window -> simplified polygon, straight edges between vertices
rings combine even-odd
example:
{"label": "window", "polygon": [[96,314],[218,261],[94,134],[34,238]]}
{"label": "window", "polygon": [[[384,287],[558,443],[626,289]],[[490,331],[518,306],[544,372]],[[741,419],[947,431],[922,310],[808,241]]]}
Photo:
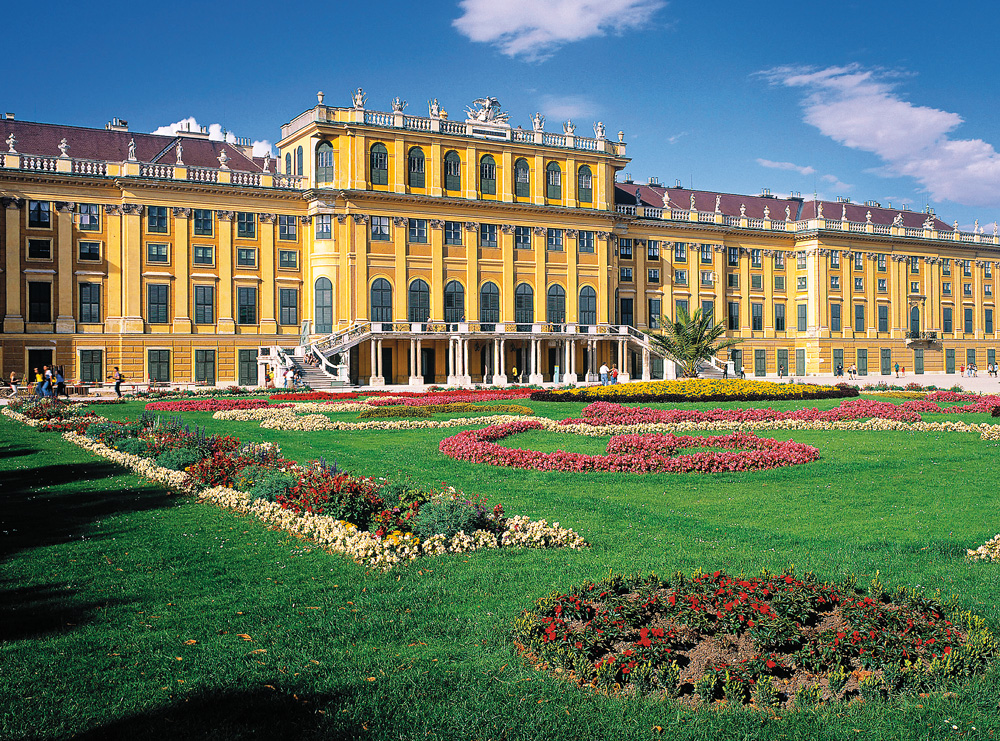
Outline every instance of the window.
{"label": "window", "polygon": [[712,264],[712,246],[709,244],[702,244],[700,247],[700,260],[702,264]]}
{"label": "window", "polygon": [[559,164],[555,162],[549,162],[546,168],[546,197],[550,199],[558,200],[562,198],[561,181],[561,170]]}
{"label": "window", "polygon": [[854,331],[857,332],[865,332],[865,308],[863,304],[856,304],[854,307],[855,312]]}
{"label": "window", "polygon": [[370,153],[370,180],[372,185],[388,185],[388,151],[384,144],[380,143],[376,143],[371,146]]}
{"label": "window", "polygon": [[424,188],[426,180],[425,173],[425,157],[422,149],[418,147],[414,147],[409,150],[408,161],[408,185],[412,188]]}
{"label": "window", "polygon": [[170,350],[149,350],[147,356],[148,376],[155,382],[170,382]]}
{"label": "window", "polygon": [[565,323],[565,290],[559,284],[552,284],[547,291],[547,322],[555,324],[560,324]]}
{"label": "window", "polygon": [[647,240],[647,260],[660,260],[660,248],[659,241],[655,240]]}
{"label": "window", "polygon": [[530,197],[530,168],[527,161],[524,158],[516,160],[514,168],[514,196],[520,198],[526,198]]}
{"label": "window", "polygon": [[285,158],[285,173],[289,175],[294,175],[294,171],[292,163],[292,157],[291,153],[286,153]]}
{"label": "window", "polygon": [[775,313],[774,317],[775,325],[775,331],[786,332],[786,322],[785,305],[781,303],[774,304]]}
{"label": "window", "polygon": [[445,190],[452,191],[457,191],[461,190],[461,160],[459,154],[454,151],[450,151],[445,154],[444,160]]}
{"label": "window", "polygon": [[104,381],[103,364],[103,350],[80,350],[80,380],[85,383],[98,383]]}
{"label": "window", "polygon": [[166,324],[169,320],[169,284],[151,284],[147,286],[147,321],[152,324]]}
{"label": "window", "polygon": [[323,276],[316,280],[314,288],[314,324],[316,333],[332,333],[333,321],[333,285],[329,278]]}
{"label": "window", "polygon": [[963,276],[971,277],[972,273],[971,268],[971,260],[963,260]]}
{"label": "window", "polygon": [[147,209],[147,231],[151,233],[167,233],[168,229],[168,223],[167,208],[164,206],[149,206]]}
{"label": "window", "polygon": [[480,321],[483,322],[495,323],[500,321],[500,295],[499,290],[495,283],[488,281],[481,286],[480,293]]}
{"label": "window", "polygon": [[762,284],[763,276],[760,274],[751,274],[751,289],[759,291],[762,290]]}
{"label": "window", "polygon": [[304,173],[304,150],[302,146],[297,147],[295,152],[296,160],[296,174],[301,177]]}
{"label": "window", "polygon": [[496,164],[494,158],[490,155],[485,155],[480,161],[480,193],[484,195],[496,195]]}
{"label": "window", "polygon": [[888,332],[888,322],[889,320],[888,315],[889,309],[888,305],[882,304],[878,306],[878,324],[877,331],[882,332]]}
{"label": "window", "polygon": [[992,296],[992,285],[990,284],[984,284],[984,292],[985,296],[989,297]]}
{"label": "window", "polygon": [[915,256],[911,256],[909,259],[910,267],[910,272],[915,274],[919,272],[919,257]]}
{"label": "window", "polygon": [[807,256],[803,253],[797,253],[796,257],[797,259],[797,269],[801,270],[806,269],[807,265]]}
{"label": "window", "polygon": [[444,288],[444,321],[448,323],[456,323],[465,319],[465,308],[464,287],[458,281],[452,280],[447,283]]}
{"label": "window", "polygon": [[28,292],[28,321],[46,323],[51,322],[51,283],[47,282],[28,282],[27,286]]}
{"label": "window", "polygon": [[739,248],[731,246],[727,248],[727,261],[729,266],[739,266]]}
{"label": "window", "polygon": [[332,239],[332,222],[333,218],[332,214],[318,214],[314,217],[315,221],[315,239],[325,240]]}
{"label": "window", "polygon": [[942,293],[945,294],[950,295],[952,291],[952,286],[951,282],[942,282]]}
{"label": "window", "polygon": [[215,386],[216,354],[214,350],[203,350],[195,349],[195,383]]}
{"label": "window", "polygon": [[215,291],[214,286],[197,285],[195,287],[195,323],[200,324],[210,324],[214,323],[214,299]]}
{"label": "window", "polygon": [[740,307],[739,302],[728,302],[727,307],[727,329],[731,331],[738,331],[740,327],[739,311]]}
{"label": "window", "polygon": [[647,270],[647,282],[652,283],[658,284],[660,281],[660,270],[658,269],[651,268]]}
{"label": "window", "polygon": [[863,287],[863,278],[857,277],[854,280],[854,292],[863,292],[864,288]]}
{"label": "window", "polygon": [[257,323],[257,291],[256,287],[239,286],[237,289],[237,324],[253,325]]}
{"label": "window", "polygon": [[951,262],[949,258],[945,258],[941,260],[942,268],[942,275],[951,275]]}
{"label": "window", "polygon": [[797,291],[803,291],[807,290],[807,276],[797,276]]}
{"label": "window", "polygon": [[585,165],[579,168],[578,177],[578,200],[584,203],[591,203],[593,199],[592,182],[592,173],[590,167]]}
{"label": "window", "polygon": [[783,252],[777,252],[774,257],[775,263],[775,269],[783,270],[785,267],[785,256]]}
{"label": "window", "polygon": [[50,202],[29,200],[28,207],[28,226],[32,228],[49,228],[51,224]]}
{"label": "window", "polygon": [[877,270],[881,272],[886,271],[887,267],[887,256],[881,253],[877,255]]}
{"label": "window", "polygon": [[[194,219],[194,234],[197,236],[212,236],[214,228],[214,213],[212,210],[200,209],[195,209],[193,213]],[[290,219],[295,217],[286,217]]]}
{"label": "window", "polygon": [[841,303],[831,303],[830,308],[830,313],[831,331],[838,332],[842,331],[841,316]]}
{"label": "window", "polygon": [[797,304],[797,331],[802,332],[806,331],[807,323],[807,304]]}
{"label": "window", "polygon": [[427,322],[430,314],[429,303],[430,294],[428,284],[421,279],[416,279],[409,285],[408,302],[408,320],[411,322]]}
{"label": "window", "polygon": [[759,303],[753,303],[751,306],[751,327],[752,331],[763,331],[763,304]]}
{"label": "window", "polygon": [[973,292],[971,283],[963,283],[963,296],[971,296]]}
{"label": "window", "polygon": [[447,245],[463,245],[463,226],[461,222],[451,221],[446,221],[444,231],[444,243]]}
{"label": "window", "polygon": [[943,317],[942,326],[943,332],[950,333],[953,331],[953,310],[949,307],[943,307]]}
{"label": "window", "polygon": [[674,262],[687,262],[686,249],[686,243],[682,242],[676,242],[674,245]]}
{"label": "window", "polygon": [[278,254],[279,258],[279,268],[292,269],[298,269],[298,252],[294,250],[279,250]]}
{"label": "window", "polygon": [[316,147],[316,183],[330,183],[334,181],[334,149],[330,142],[323,141]]}
{"label": "window", "polygon": [[661,300],[650,298],[648,301],[648,326],[652,329],[659,329],[661,325]]}
{"label": "window", "polygon": [[254,267],[256,264],[256,249],[250,248],[237,248],[237,265],[245,267]]}
{"label": "window", "polygon": [[708,286],[714,283],[712,271],[700,271],[700,282],[702,286]]}
{"label": "window", "polygon": [[739,273],[728,273],[727,276],[727,287],[734,289],[739,289]]}
{"label": "window", "polygon": [[484,223],[480,225],[480,247],[489,248],[496,248],[498,244],[497,237],[497,224],[486,224]]}
{"label": "window", "polygon": [[371,319],[375,322],[392,322],[392,290],[390,282],[383,278],[378,278],[373,283],[370,291],[371,299]]}
{"label": "window", "polygon": [[679,315],[682,311],[687,313],[689,306],[689,302],[686,300],[677,300],[675,304],[675,317]]}
{"label": "window", "polygon": [[972,334],[974,330],[973,329],[973,308],[964,308],[964,332],[967,334]]}
{"label": "window", "polygon": [[830,256],[830,267],[833,269],[839,269],[840,265],[840,255],[838,251],[833,251]]}
{"label": "window", "polygon": [[408,241],[412,243],[427,243],[428,239],[428,223],[426,219],[418,219],[410,218],[408,221]]}
{"label": "window", "polygon": [[688,270],[674,270],[674,284],[679,285],[687,285],[688,281]]}
{"label": "window", "polygon": [[887,279],[883,278],[877,278],[877,288],[878,292],[883,293],[887,292]]}
{"label": "window", "polygon": [[[589,286],[584,286],[580,291],[579,322],[584,325],[593,325],[597,323],[597,295],[595,289]],[[659,300],[649,300],[651,327],[657,326],[651,322],[659,319]],[[653,311],[654,306],[655,301],[655,312]]]}
{"label": "window", "polygon": [[370,219],[370,237],[372,241],[390,241],[390,228],[388,216],[372,216]]}
{"label": "window", "polygon": [[633,240],[629,238],[623,238],[619,240],[619,257],[623,259],[632,259],[633,255]]}
{"label": "window", "polygon": [[237,212],[237,237],[241,238],[252,239],[256,238],[256,214],[247,212]]}
{"label": "window", "polygon": [[830,275],[830,286],[831,290],[836,291],[840,290],[840,276]]}
{"label": "window", "polygon": [[920,283],[917,281],[910,281],[910,294],[920,294]]}
{"label": "window", "polygon": [[214,264],[214,245],[194,245],[193,263],[197,264],[210,265]]}
{"label": "window", "polygon": [[79,321],[83,323],[96,324],[101,322],[100,297],[101,285],[97,283],[79,283]]}
{"label": "window", "polygon": [[758,249],[751,249],[751,267],[756,268],[762,268],[762,250]]}
{"label": "window", "polygon": [[984,268],[984,275],[987,279],[992,277],[992,262],[986,262]]}
{"label": "window", "polygon": [[854,269],[857,271],[863,270],[863,254],[859,252],[854,252]]}
{"label": "window", "polygon": [[633,282],[633,269],[630,267],[620,267],[620,282]]}
{"label": "window", "polygon": [[[583,253],[595,253],[595,233],[592,231],[582,230],[578,232],[578,252]],[[515,237],[515,244],[516,242],[516,235]]]}
{"label": "window", "polygon": [[564,233],[562,229],[550,228],[547,231],[547,249],[550,251],[563,251],[563,243]]}
{"label": "window", "polygon": [[774,290],[781,292],[785,291],[785,276],[774,276]]}
{"label": "window", "polygon": [[531,286],[525,283],[520,283],[515,290],[515,322],[522,326],[532,324],[534,320],[533,290]]}
{"label": "window", "polygon": [[84,203],[78,205],[79,221],[79,229],[83,231],[101,231],[100,214],[100,204],[88,204]]}
{"label": "window", "polygon": [[706,318],[709,321],[714,323],[714,302],[710,300],[703,300],[701,303],[702,316]]}
{"label": "window", "polygon": [[292,288],[283,288],[279,290],[279,324],[293,326],[298,325],[298,289]]}
{"label": "window", "polygon": [[994,334],[993,317],[993,309],[985,309],[985,315],[984,330],[986,334]]}
{"label": "window", "polygon": [[285,215],[278,215],[278,238],[281,240],[297,240],[297,220],[295,216]]}
{"label": "window", "polygon": [[147,243],[147,248],[146,257],[147,263],[154,263],[165,264],[169,262],[169,245],[165,243]]}
{"label": "window", "polygon": [[28,250],[27,255],[29,259],[51,259],[51,241],[47,239],[28,239]]}

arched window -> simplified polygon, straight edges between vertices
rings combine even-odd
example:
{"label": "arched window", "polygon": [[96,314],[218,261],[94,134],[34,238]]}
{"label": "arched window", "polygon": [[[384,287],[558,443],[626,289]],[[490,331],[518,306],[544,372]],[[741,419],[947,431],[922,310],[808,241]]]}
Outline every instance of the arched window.
{"label": "arched window", "polygon": [[496,164],[494,158],[490,155],[484,155],[480,162],[480,194],[491,195],[496,195]]}
{"label": "arched window", "polygon": [[480,321],[488,323],[496,323],[500,321],[500,293],[496,284],[492,282],[487,282],[482,285],[480,292]]}
{"label": "arched window", "polygon": [[372,284],[370,291],[371,317],[371,321],[376,322],[392,322],[392,290],[391,285],[385,278],[378,278]]}
{"label": "arched window", "polygon": [[285,154],[285,175],[294,175],[292,163],[292,155],[290,152]]}
{"label": "arched window", "polygon": [[416,279],[409,285],[408,300],[408,321],[413,322],[427,322],[430,315],[430,293],[428,285],[423,279]]}
{"label": "arched window", "polygon": [[530,168],[528,162],[522,158],[516,161],[514,167],[514,196],[521,198],[530,198]]}
{"label": "arched window", "polygon": [[304,151],[302,146],[296,147],[296,175],[301,176],[304,174]]}
{"label": "arched window", "polygon": [[521,283],[516,287],[515,294],[515,322],[521,325],[531,325],[534,321],[534,307],[533,290],[531,286],[525,283]]}
{"label": "arched window", "polygon": [[330,183],[334,181],[334,151],[331,143],[324,141],[317,146],[316,153],[316,183]]}
{"label": "arched window", "polygon": [[315,284],[314,321],[316,333],[331,333],[333,321],[333,284],[327,277],[320,277]]}
{"label": "arched window", "polygon": [[425,157],[423,151],[418,147],[414,147],[409,150],[408,163],[408,185],[412,188],[425,188]]}
{"label": "arched window", "polygon": [[597,297],[596,292],[591,286],[585,286],[580,290],[579,307],[579,320],[582,325],[593,325],[597,323]]}
{"label": "arched window", "polygon": [[550,199],[559,200],[562,198],[562,187],[561,170],[559,164],[553,161],[546,166],[546,197]]}
{"label": "arched window", "polygon": [[920,331],[920,314],[918,306],[912,306],[910,313],[910,333],[912,338],[918,338]]}
{"label": "arched window", "polygon": [[578,201],[585,203],[591,203],[593,200],[592,179],[592,173],[589,166],[585,165],[578,170]]}
{"label": "arched window", "polygon": [[554,284],[549,287],[547,294],[547,322],[555,324],[561,324],[565,323],[565,291],[559,284]]}
{"label": "arched window", "polygon": [[457,191],[461,190],[461,160],[459,154],[454,151],[450,151],[445,154],[444,161],[444,189],[450,191]]}
{"label": "arched window", "polygon": [[388,185],[388,154],[387,149],[383,143],[374,143],[370,150],[370,180],[372,185]]}
{"label": "arched window", "polygon": [[464,287],[458,281],[452,280],[447,283],[444,288],[444,321],[447,323],[456,323],[465,319],[465,310]]}

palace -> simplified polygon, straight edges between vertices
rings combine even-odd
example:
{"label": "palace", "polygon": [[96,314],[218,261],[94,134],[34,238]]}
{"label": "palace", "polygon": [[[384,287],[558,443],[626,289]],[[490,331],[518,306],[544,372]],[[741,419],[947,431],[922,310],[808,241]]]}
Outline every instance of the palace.
{"label": "palace", "polygon": [[570,121],[554,134],[537,113],[528,129],[511,126],[495,98],[477,99],[460,122],[431,102],[428,117],[405,114],[406,102],[396,98],[389,113],[370,110],[360,89],[345,108],[318,103],[282,126],[277,159],[254,157],[249,141],[220,142],[197,130],[166,136],[133,132],[117,118],[103,130],[19,121],[9,114],[0,121],[6,152],[0,153],[0,306],[4,308],[0,360],[4,376],[55,363],[83,383],[102,382],[117,365],[128,378],[170,383],[258,385],[266,368],[298,363],[309,353],[319,359],[318,379],[369,385],[595,381],[598,365],[617,365],[625,378],[671,377],[673,365],[658,356],[648,334],[679,306],[713,312],[742,343],[729,359],[752,376],[829,374],[855,363],[860,373],[890,373],[895,362],[919,372],[953,373],[958,363],[995,363],[993,268],[1000,254],[998,233],[962,232],[928,213],[850,202],[738,195],[631,182],[623,133],[609,139],[598,122],[593,137],[579,135]]}

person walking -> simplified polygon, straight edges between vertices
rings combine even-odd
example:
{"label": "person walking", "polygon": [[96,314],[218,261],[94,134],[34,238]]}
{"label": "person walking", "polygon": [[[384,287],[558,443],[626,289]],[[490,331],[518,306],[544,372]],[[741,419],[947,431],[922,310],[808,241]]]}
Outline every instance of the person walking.
{"label": "person walking", "polygon": [[46,365],[43,368],[42,396],[46,398],[51,398],[53,395],[53,387],[52,382],[53,378],[52,369]]}
{"label": "person walking", "polygon": [[513,383],[516,384],[518,383],[518,373],[516,365],[514,365],[511,370],[512,373]]}
{"label": "person walking", "polygon": [[745,379],[745,366],[741,364],[740,369],[740,379]]}
{"label": "person walking", "polygon": [[784,375],[784,368],[783,364],[779,364],[778,370],[778,374],[779,378],[783,377]]}
{"label": "person walking", "polygon": [[610,371],[608,366],[603,362],[599,369],[599,376],[601,384],[605,386],[608,385]]}
{"label": "person walking", "polygon": [[9,381],[11,391],[10,398],[16,398],[18,391],[16,371],[12,371],[10,374]]}
{"label": "person walking", "polygon": [[613,364],[610,373],[611,384],[616,386],[619,373],[616,365]]}
{"label": "person walking", "polygon": [[901,377],[900,376],[900,367],[899,362],[895,363],[895,373],[897,378]]}
{"label": "person walking", "polygon": [[122,398],[121,385],[125,377],[120,371],[119,367],[115,366],[112,374],[110,377],[114,382],[114,388],[117,398]]}
{"label": "person walking", "polygon": [[54,395],[56,399],[61,395],[69,398],[66,388],[63,365],[55,368],[55,391]]}

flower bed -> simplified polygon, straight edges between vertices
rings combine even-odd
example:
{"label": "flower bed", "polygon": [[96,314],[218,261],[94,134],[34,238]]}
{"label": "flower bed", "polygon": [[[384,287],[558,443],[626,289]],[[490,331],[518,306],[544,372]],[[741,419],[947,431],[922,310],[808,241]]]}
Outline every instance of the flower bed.
{"label": "flower bed", "polygon": [[307,392],[296,392],[274,393],[269,396],[269,400],[290,401],[335,401],[344,400],[344,401],[362,398],[362,393],[350,392],[337,393],[329,392],[309,391]]}
{"label": "flower bed", "polygon": [[676,697],[701,707],[722,699],[735,706],[752,702],[759,708],[782,705],[811,706],[823,701],[848,700],[858,695],[868,700],[899,691],[919,691],[938,686],[942,681],[983,673],[996,656],[998,643],[981,618],[904,588],[890,595],[876,578],[867,594],[851,582],[822,584],[810,573],[801,578],[791,572],[747,578],[718,571],[662,579],[656,576],[614,576],[597,583],[589,582],[542,599],[515,623],[515,646],[534,666],[603,692]]}
{"label": "flower bed", "polygon": [[270,405],[268,400],[262,399],[255,399],[237,398],[235,399],[213,399],[153,402],[147,403],[144,408],[150,411],[212,411],[254,409],[266,407],[277,408],[288,405]]}
{"label": "flower bed", "polygon": [[859,392],[855,387],[842,384],[835,386],[821,386],[809,384],[782,384],[753,380],[685,379],[617,384],[548,391],[538,391],[531,394],[531,399],[541,401],[595,401],[600,400],[642,402],[668,402],[782,400],[837,398],[858,396]]}
{"label": "flower bed", "polygon": [[[816,461],[820,457],[816,448],[791,441],[782,442],[745,433],[703,437],[645,434],[637,434],[612,437],[607,446],[607,455],[599,456],[559,451],[548,453],[508,448],[495,443],[499,440],[529,430],[544,429],[544,425],[533,419],[492,426],[479,430],[465,431],[441,441],[439,448],[441,452],[455,459],[513,468],[578,472],[601,471],[637,473],[706,473],[759,470]],[[726,449],[726,452],[701,452],[685,455],[675,455],[680,449],[704,447]]]}
{"label": "flower bed", "polygon": [[967,557],[972,561],[977,561],[1000,562],[1000,534],[998,534],[975,550],[971,549],[967,549]]}
{"label": "flower bed", "polygon": [[504,389],[489,389],[475,390],[461,389],[421,392],[370,392],[366,394],[369,403],[373,405],[396,404],[400,403],[417,406],[428,404],[438,404],[451,402],[464,403],[472,403],[486,401],[500,401],[529,398],[535,393],[537,389],[519,387]]}
{"label": "flower bed", "polygon": [[458,413],[465,412],[474,413],[478,412],[492,414],[515,414],[529,416],[535,414],[533,409],[522,405],[508,404],[488,404],[480,406],[475,404],[464,402],[451,402],[443,404],[409,405],[395,406],[379,406],[363,409],[358,419],[383,418],[418,417],[428,417],[435,413]]}

